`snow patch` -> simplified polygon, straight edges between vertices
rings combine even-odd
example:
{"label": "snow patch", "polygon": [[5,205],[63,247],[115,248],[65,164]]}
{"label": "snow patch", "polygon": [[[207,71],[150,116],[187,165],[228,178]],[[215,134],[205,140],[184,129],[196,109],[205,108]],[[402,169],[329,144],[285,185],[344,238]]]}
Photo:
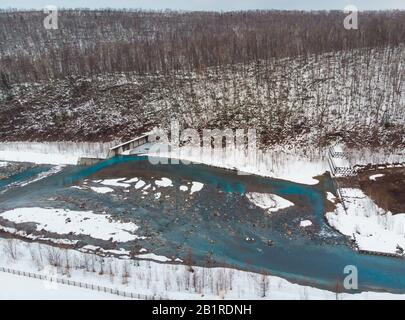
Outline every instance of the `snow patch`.
{"label": "snow patch", "polygon": [[378,180],[377,179],[385,176],[385,174],[376,174],[371,176],[370,175],[369,180],[374,181]]}
{"label": "snow patch", "polygon": [[279,196],[272,194],[257,193],[251,192],[253,193],[247,193],[246,195],[247,199],[253,203],[255,205],[270,212],[276,212],[280,210],[285,209],[294,205],[295,204]]}
{"label": "snow patch", "polygon": [[304,220],[300,222],[300,227],[304,228],[312,226],[313,223],[309,220]]}
{"label": "snow patch", "polygon": [[4,212],[0,214],[1,217],[15,223],[22,223],[29,222],[36,223],[36,230],[39,231],[43,230],[63,235],[71,233],[78,235],[87,235],[97,239],[108,240],[112,237],[112,241],[125,242],[141,238],[133,234],[139,227],[133,223],[123,223],[113,220],[110,215],[95,214],[91,211],[72,211],[64,209],[44,208],[33,207],[35,208],[19,208]]}
{"label": "snow patch", "polygon": [[98,193],[103,194],[105,194],[110,193],[115,191],[111,188],[107,187],[91,187],[90,189],[95,192]]}
{"label": "snow patch", "polygon": [[122,187],[126,188],[130,187],[130,184],[122,182],[120,182],[126,180],[126,178],[120,178],[118,179],[107,179],[102,181],[101,184],[107,186]]}
{"label": "snow patch", "polygon": [[157,186],[162,187],[169,187],[173,186],[172,180],[168,178],[161,178],[160,180],[156,180],[155,183]]}
{"label": "snow patch", "polygon": [[146,182],[142,180],[139,180],[135,185],[135,189],[137,189],[137,190],[145,186],[146,184]]}
{"label": "snow patch", "polygon": [[327,197],[327,200],[333,203],[337,202],[336,201],[336,199],[335,195],[330,192],[328,192],[326,193]]}
{"label": "snow patch", "polygon": [[170,262],[173,260],[163,256],[157,255],[153,253],[149,253],[145,254],[137,255],[136,257],[140,259],[152,260],[160,262]]}
{"label": "snow patch", "polygon": [[204,184],[199,182],[192,182],[192,185],[190,190],[190,194],[192,194],[198,192],[202,190],[204,186]]}

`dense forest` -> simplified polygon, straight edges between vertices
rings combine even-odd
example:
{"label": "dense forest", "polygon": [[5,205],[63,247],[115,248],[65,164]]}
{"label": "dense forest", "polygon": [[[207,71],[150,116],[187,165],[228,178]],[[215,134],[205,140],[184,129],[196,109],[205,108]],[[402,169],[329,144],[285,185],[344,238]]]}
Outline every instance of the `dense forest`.
{"label": "dense forest", "polygon": [[100,11],[84,11],[67,10],[59,12],[59,30],[46,30],[43,26],[43,21],[46,15],[42,12],[0,12],[0,67],[3,86],[18,82],[45,80],[73,75],[93,75],[102,73],[123,72],[132,71],[141,74],[160,72],[167,74],[173,71],[198,71],[207,67],[228,65],[238,63],[248,64],[254,61],[274,58],[289,57],[369,47],[395,46],[405,41],[405,11],[371,12],[359,12],[359,30],[346,30],[342,25],[347,14],[340,11],[303,12],[293,11],[257,11],[216,13],[212,12]]}
{"label": "dense forest", "polygon": [[257,128],[262,147],[278,144],[292,144],[304,146],[324,146],[339,139],[352,146],[376,146],[393,147],[405,146],[405,11],[359,12],[359,30],[347,30],[342,26],[346,14],[337,11],[323,12],[256,11],[223,13],[203,12],[80,11],[61,11],[58,30],[46,30],[43,26],[44,13],[40,12],[0,12],[0,140],[79,141],[105,141],[129,139],[156,126],[168,127],[174,118],[185,128]]}

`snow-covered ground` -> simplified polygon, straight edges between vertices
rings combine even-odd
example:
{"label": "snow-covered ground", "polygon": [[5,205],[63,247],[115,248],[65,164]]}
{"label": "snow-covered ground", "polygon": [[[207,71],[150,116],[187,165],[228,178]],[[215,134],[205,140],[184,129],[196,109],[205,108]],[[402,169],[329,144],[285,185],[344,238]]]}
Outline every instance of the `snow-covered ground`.
{"label": "snow-covered ground", "polygon": [[76,165],[80,157],[99,158],[105,158],[108,152],[109,148],[115,145],[115,142],[107,143],[89,143],[67,142],[54,142],[50,143],[30,142],[0,142],[0,160],[22,162],[32,162],[38,164],[53,164],[57,165],[61,164],[72,165]]}
{"label": "snow-covered ground", "polygon": [[111,300],[122,299],[122,297],[102,292],[98,292],[87,289],[61,284],[57,284],[49,283],[43,280],[37,279],[6,273],[0,272],[0,300],[67,300]]}
{"label": "snow-covered ground", "polygon": [[[383,293],[366,292],[359,294],[340,294],[307,286],[297,285],[278,277],[258,274],[227,268],[214,268],[192,267],[192,273],[189,266],[178,264],[167,264],[150,261],[121,259],[111,257],[107,258],[71,250],[57,248],[42,244],[26,243],[19,240],[12,240],[0,239],[0,266],[5,266],[22,271],[30,272],[108,287],[138,294],[154,295],[161,298],[176,299],[329,299],[405,299],[405,295],[398,295]],[[8,286],[2,287],[0,296],[22,293],[24,298],[37,299],[45,299],[54,298],[53,292],[51,297],[46,289],[26,290],[21,286],[21,293],[16,279],[16,290]],[[97,292],[89,290],[82,298],[95,299],[101,298]],[[57,288],[63,288],[58,292],[58,296],[69,298],[71,294],[58,283]],[[10,286],[14,279],[6,273],[7,282]],[[27,284],[31,285],[27,277]]]}
{"label": "snow-covered ground", "polygon": [[[232,149],[224,151],[191,147],[183,147],[170,153],[163,147],[157,153],[155,148],[151,148],[149,155],[155,161],[154,157],[169,157],[181,159],[185,163],[191,162],[201,163],[218,167],[237,170],[239,174],[254,174],[306,184],[314,185],[319,181],[313,178],[330,170],[325,156],[328,150],[319,151],[291,146],[275,146],[266,150],[259,150],[254,153],[243,150]],[[0,142],[0,164],[6,165],[4,161],[11,161],[32,162],[40,164],[77,164],[79,157],[86,157],[105,158],[110,147],[114,146],[117,142],[103,143],[86,143],[64,142],[43,143],[33,142]],[[352,166],[365,164],[405,162],[405,155],[404,151],[391,152],[368,150],[351,150],[346,150]]]}
{"label": "snow-covered ground", "polygon": [[360,189],[348,188],[342,188],[341,190],[347,210],[347,212],[339,202],[335,211],[325,214],[330,225],[345,235],[349,236],[354,240],[360,249],[364,250],[389,253],[393,254],[398,253],[405,248],[405,213],[393,215],[379,207],[366,195]]}
{"label": "snow-covered ground", "polygon": [[266,210],[270,213],[279,211],[280,210],[285,209],[294,205],[295,204],[279,196],[272,194],[257,193],[251,192],[253,193],[247,193],[246,196],[250,202],[259,207]]}
{"label": "snow-covered ground", "polygon": [[112,217],[108,215],[96,214],[90,211],[73,211],[65,209],[41,208],[19,208],[7,211],[0,214],[1,217],[15,223],[23,223],[30,222],[35,223],[38,231],[42,230],[63,235],[71,233],[79,235],[88,235],[93,238],[107,240],[112,239],[113,241],[124,242],[130,241],[140,238],[133,233],[138,230],[138,226],[133,223],[126,223],[114,221]]}
{"label": "snow-covered ground", "polygon": [[373,149],[365,148],[363,149],[347,149],[346,153],[352,166],[357,165],[365,165],[369,164],[376,165],[388,164],[399,163],[405,163],[405,149],[393,150],[389,150],[389,151],[381,149]]}
{"label": "snow-covered ground", "polygon": [[153,254],[155,253],[147,253],[145,254],[141,254],[136,256],[137,258],[147,260],[151,260],[159,262],[170,262],[173,260],[169,258],[164,256]]}
{"label": "snow-covered ground", "polygon": [[162,143],[161,148],[153,147],[148,154],[152,163],[156,163],[160,157],[165,164],[164,158],[181,159],[182,163],[200,163],[223,168],[237,170],[239,174],[243,175],[248,174],[254,174],[306,184],[313,185],[320,182],[313,177],[324,174],[329,168],[325,156],[326,152],[311,152],[294,148],[279,147],[265,151],[249,152],[237,149],[219,150],[190,147],[182,147],[170,153]]}

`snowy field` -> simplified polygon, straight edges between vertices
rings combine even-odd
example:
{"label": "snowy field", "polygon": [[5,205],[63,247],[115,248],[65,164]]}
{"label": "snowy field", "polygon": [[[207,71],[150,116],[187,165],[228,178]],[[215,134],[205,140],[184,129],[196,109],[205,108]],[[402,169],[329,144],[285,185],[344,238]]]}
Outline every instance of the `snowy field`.
{"label": "snowy field", "polygon": [[347,214],[340,202],[334,212],[327,213],[326,217],[330,225],[343,234],[352,238],[356,243],[360,250],[364,250],[389,253],[394,254],[402,253],[405,248],[405,213],[393,215],[379,207],[366,195],[360,189],[350,188],[342,188],[341,190],[347,209]]}
{"label": "snowy field", "polygon": [[106,293],[93,291],[77,287],[60,284],[49,283],[47,281],[20,276],[7,273],[0,272],[0,300],[81,300],[113,300],[124,299],[118,296]]}
{"label": "snowy field", "polygon": [[0,161],[32,162],[38,164],[51,164],[58,165],[62,164],[67,165],[76,165],[80,157],[99,158],[105,158],[108,152],[109,148],[115,145],[115,142],[105,143],[91,143],[69,142],[41,142],[0,142]]}

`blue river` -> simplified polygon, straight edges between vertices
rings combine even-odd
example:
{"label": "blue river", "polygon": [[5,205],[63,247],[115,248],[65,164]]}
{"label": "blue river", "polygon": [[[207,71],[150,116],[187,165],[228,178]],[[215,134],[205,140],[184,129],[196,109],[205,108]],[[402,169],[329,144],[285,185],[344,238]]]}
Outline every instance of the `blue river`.
{"label": "blue river", "polygon": [[[333,191],[328,175],[323,177],[318,185],[311,186],[257,176],[239,176],[235,172],[202,165],[151,165],[145,157],[127,156],[113,158],[91,166],[67,166],[60,172],[22,187],[6,189],[8,185],[48,170],[51,166],[43,166],[0,181],[0,211],[21,207],[63,207],[71,209],[78,209],[79,204],[95,211],[105,211],[120,218],[135,222],[147,238],[137,245],[156,254],[192,260],[193,264],[210,267],[226,266],[250,271],[267,273],[285,278],[293,282],[334,290],[336,283],[345,277],[343,271],[346,265],[355,265],[358,270],[360,291],[369,290],[405,293],[405,262],[401,259],[360,254],[353,250],[348,239],[330,227],[325,220],[325,191]],[[140,177],[145,180],[166,177],[171,179],[176,187],[191,180],[204,183],[204,188],[188,200],[177,188],[167,188],[167,199],[154,202],[135,194],[119,197],[71,188],[88,180]],[[276,214],[267,214],[261,209],[251,204],[245,197],[245,192],[263,192],[275,194],[294,202],[295,206]],[[299,227],[299,220],[308,219],[314,222],[314,227],[310,233]]]}

